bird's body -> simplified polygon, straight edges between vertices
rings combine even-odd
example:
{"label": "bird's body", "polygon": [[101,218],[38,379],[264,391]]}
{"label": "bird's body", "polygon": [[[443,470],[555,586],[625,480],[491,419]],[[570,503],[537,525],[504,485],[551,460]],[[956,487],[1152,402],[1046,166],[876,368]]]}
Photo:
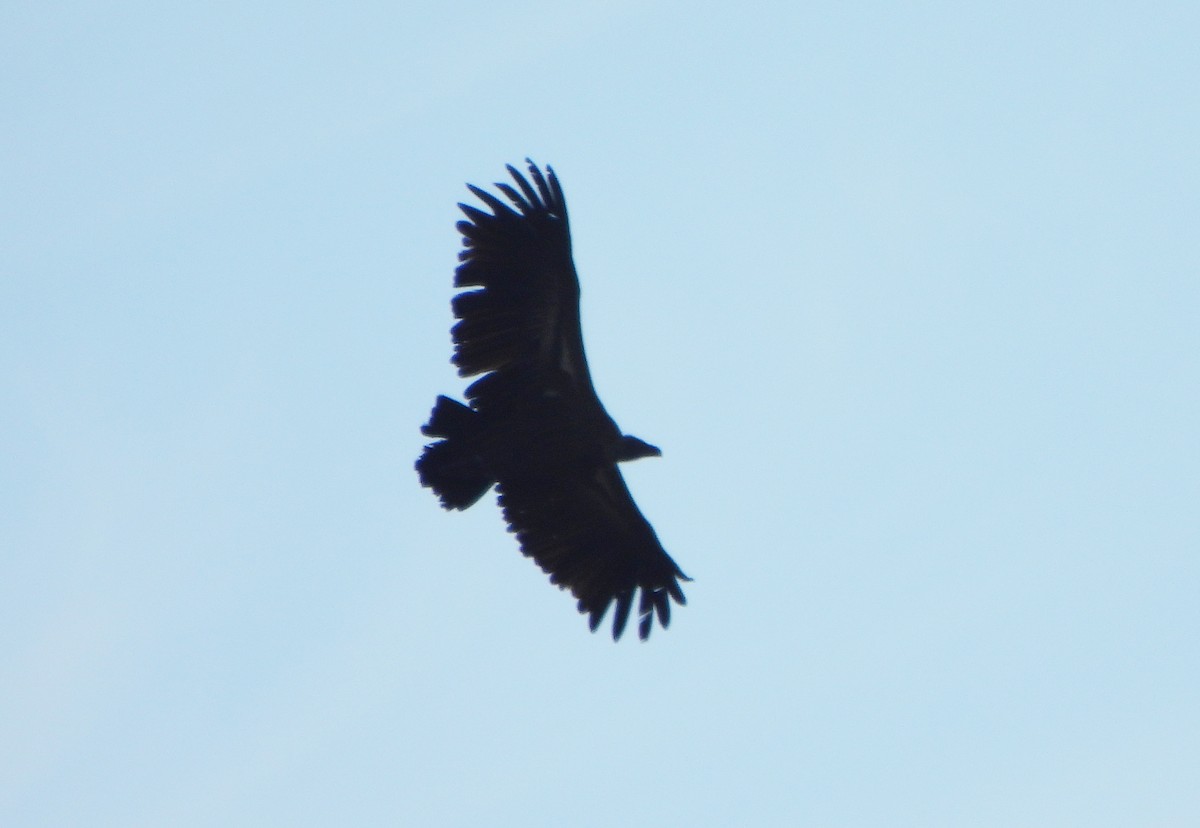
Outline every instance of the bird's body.
{"label": "bird's body", "polygon": [[509,530],[516,533],[523,553],[534,559],[556,584],[573,592],[594,631],[610,604],[615,603],[613,638],[621,636],[638,590],[639,636],[647,639],[656,614],[664,628],[669,622],[669,600],[685,603],[679,580],[688,580],[671,559],[630,496],[616,463],[660,453],[657,448],[621,432],[595,394],[584,354],[579,313],[579,285],[572,260],[568,221],[561,188],[551,168],[544,173],[529,162],[530,182],[510,165],[515,185],[496,184],[513,206],[474,186],[469,187],[493,212],[460,205],[469,220],[457,224],[465,240],[454,285],[470,289],[454,297],[454,362],[462,376],[483,375],[466,390],[468,406],[440,396],[422,433],[441,439],[428,445],[416,465],[422,484],[433,489],[446,509],[467,509],[496,484]]}

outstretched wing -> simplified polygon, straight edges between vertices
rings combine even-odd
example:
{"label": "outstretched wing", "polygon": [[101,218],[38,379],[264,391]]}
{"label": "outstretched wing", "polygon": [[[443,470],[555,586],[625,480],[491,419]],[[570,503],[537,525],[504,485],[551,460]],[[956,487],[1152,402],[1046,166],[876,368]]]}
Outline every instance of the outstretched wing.
{"label": "outstretched wing", "polygon": [[456,224],[465,241],[455,279],[455,287],[476,288],[456,295],[451,305],[459,321],[452,330],[455,349],[453,360],[461,376],[489,374],[467,388],[467,397],[478,407],[486,407],[492,394],[518,376],[547,378],[600,407],[592,385],[583,348],[579,309],[579,283],[572,259],[568,217],[562,190],[552,169],[547,166],[545,174],[527,158],[530,181],[511,165],[507,167],[516,186],[498,182],[495,186],[511,204],[471,184],[469,188],[492,212],[459,204],[467,219]]}
{"label": "outstretched wing", "polygon": [[641,592],[637,610],[639,638],[648,639],[656,615],[664,629],[669,624],[671,598],[682,606],[686,601],[679,582],[689,580],[664,550],[651,527],[636,506],[615,464],[586,470],[585,476],[500,480],[500,503],[510,530],[517,535],[522,552],[536,562],[552,581],[577,597],[579,611],[588,615],[590,628],[596,630],[609,606],[615,603],[612,631],[617,640],[626,628],[636,592]]}

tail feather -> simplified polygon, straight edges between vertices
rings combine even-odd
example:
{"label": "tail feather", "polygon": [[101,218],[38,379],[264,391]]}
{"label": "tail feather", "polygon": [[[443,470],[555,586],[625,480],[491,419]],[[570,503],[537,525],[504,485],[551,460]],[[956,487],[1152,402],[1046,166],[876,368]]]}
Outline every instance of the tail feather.
{"label": "tail feather", "polygon": [[424,435],[443,439],[427,445],[415,465],[422,485],[432,489],[446,509],[465,509],[477,502],[496,483],[472,445],[472,438],[476,425],[477,413],[467,406],[443,396],[439,396],[428,423],[421,428]]}

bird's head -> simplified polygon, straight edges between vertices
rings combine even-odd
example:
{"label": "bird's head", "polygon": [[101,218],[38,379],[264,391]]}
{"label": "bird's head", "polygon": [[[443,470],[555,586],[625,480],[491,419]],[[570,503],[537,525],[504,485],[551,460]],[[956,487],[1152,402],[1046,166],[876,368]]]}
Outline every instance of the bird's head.
{"label": "bird's head", "polygon": [[614,447],[613,454],[613,459],[618,462],[622,462],[647,457],[658,457],[662,455],[661,450],[657,447],[647,443],[636,437],[629,435],[622,435]]}

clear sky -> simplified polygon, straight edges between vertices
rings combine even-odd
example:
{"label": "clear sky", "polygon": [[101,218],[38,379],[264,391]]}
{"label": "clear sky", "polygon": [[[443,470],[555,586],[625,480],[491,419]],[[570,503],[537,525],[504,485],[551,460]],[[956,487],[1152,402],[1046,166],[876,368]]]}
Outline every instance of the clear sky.
{"label": "clear sky", "polygon": [[[13,3],[0,12],[0,818],[4,826],[611,826],[615,825],[1176,826],[1200,824],[1200,95],[1200,8],[1194,3],[908,3],[463,2],[449,3]],[[664,457],[625,467],[637,500],[692,583],[670,629],[643,643],[589,634],[572,601],[519,554],[490,497],[465,514],[442,512],[411,470],[434,395],[463,390],[447,359],[458,202],[526,156],[556,166],[571,210],[588,351],[600,395],[624,429],[663,447]]]}

